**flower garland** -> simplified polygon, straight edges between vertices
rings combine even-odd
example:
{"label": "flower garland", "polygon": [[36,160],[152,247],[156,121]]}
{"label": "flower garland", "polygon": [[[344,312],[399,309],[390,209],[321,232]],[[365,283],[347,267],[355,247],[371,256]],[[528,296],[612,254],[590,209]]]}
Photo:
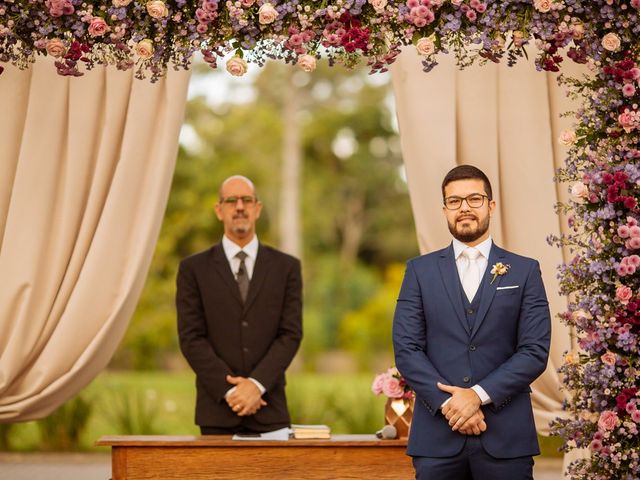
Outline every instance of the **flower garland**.
{"label": "flower garland", "polygon": [[405,45],[415,45],[427,73],[437,65],[436,53],[453,53],[462,68],[476,61],[516,63],[534,49],[537,69],[558,72],[566,58],[587,65],[592,74],[588,79],[560,79],[581,102],[575,130],[562,132],[560,142],[571,147],[565,167],[558,172],[557,181],[571,183],[572,201],[557,208],[567,214],[571,233],[549,241],[569,248],[575,257],[560,268],[561,292],[572,299],[562,319],[576,331],[581,351],[568,352],[561,370],[570,398],[566,406],[571,417],[554,421],[553,430],[567,441],[564,448],[589,447],[592,457],[572,463],[568,471],[576,479],[640,478],[640,367],[637,350],[640,330],[640,210],[638,206],[640,178],[640,0],[101,0],[0,0],[0,74],[6,62],[25,69],[37,54],[51,55],[60,74],[77,76],[98,64],[111,64],[120,69],[135,69],[137,77],[156,80],[165,74],[168,65],[187,69],[194,53],[200,52],[211,68],[230,53],[226,68],[233,75],[243,75],[251,63],[261,65],[268,59],[278,59],[312,72],[321,56],[350,67],[365,59],[372,72],[385,71]]}

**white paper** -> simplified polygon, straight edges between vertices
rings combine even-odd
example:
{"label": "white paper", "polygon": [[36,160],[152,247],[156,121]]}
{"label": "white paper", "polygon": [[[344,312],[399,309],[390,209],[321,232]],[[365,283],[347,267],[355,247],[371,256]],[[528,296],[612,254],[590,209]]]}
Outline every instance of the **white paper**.
{"label": "white paper", "polygon": [[284,441],[289,440],[291,429],[287,427],[273,431],[254,435],[239,435],[237,434],[232,437],[232,440],[255,441]]}

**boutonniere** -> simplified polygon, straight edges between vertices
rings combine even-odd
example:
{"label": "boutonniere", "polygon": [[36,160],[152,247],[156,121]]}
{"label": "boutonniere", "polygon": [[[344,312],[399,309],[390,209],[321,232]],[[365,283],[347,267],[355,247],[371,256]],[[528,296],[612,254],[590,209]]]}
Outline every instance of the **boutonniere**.
{"label": "boutonniere", "polygon": [[500,276],[505,275],[508,271],[510,267],[510,265],[508,264],[504,264],[500,262],[498,262],[492,266],[490,273],[494,275],[490,283],[491,285],[495,281],[498,276]]}

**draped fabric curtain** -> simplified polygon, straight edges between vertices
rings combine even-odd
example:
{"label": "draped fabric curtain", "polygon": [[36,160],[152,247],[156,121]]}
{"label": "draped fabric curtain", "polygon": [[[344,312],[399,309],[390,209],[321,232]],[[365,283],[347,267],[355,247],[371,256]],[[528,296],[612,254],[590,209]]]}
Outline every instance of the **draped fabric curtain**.
{"label": "draped fabric curtain", "polygon": [[[564,398],[557,369],[562,363],[563,352],[573,347],[569,328],[559,322],[557,314],[565,310],[566,300],[558,294],[557,266],[570,258],[567,252],[547,244],[546,237],[550,234],[560,234],[567,223],[554,213],[554,203],[566,198],[567,186],[553,183],[555,169],[562,166],[566,151],[557,141],[561,131],[571,126],[571,119],[559,115],[577,107],[557,84],[555,75],[536,72],[532,62],[524,61],[514,67],[490,64],[459,71],[452,56],[439,58],[440,64],[428,74],[423,73],[419,58],[413,49],[406,49],[400,56],[392,71],[403,154],[420,249],[424,253],[446,246],[451,240],[442,211],[441,182],[447,172],[458,164],[473,164],[482,169],[490,178],[498,208],[492,219],[491,231],[494,241],[504,248],[539,260],[550,304],[553,326],[552,343],[548,368],[534,384],[532,398],[537,429],[542,434],[548,434],[550,420],[563,415],[561,407]],[[569,74],[582,75],[579,67],[566,65]]]}
{"label": "draped fabric curtain", "polygon": [[0,104],[4,113],[0,118],[0,330],[0,422],[24,421],[44,416],[82,389],[106,366],[123,335],[141,292],[161,225],[172,179],[190,72],[172,72],[157,84],[133,79],[133,73],[98,67],[81,78],[59,77],[50,60],[45,58],[24,72],[8,67],[0,78]]}

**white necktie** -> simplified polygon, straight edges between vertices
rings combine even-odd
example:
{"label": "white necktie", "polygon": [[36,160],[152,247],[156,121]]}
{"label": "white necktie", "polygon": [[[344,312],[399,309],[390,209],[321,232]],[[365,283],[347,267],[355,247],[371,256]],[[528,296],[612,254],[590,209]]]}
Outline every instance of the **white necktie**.
{"label": "white necktie", "polygon": [[476,248],[469,247],[464,250],[461,255],[467,259],[467,265],[462,277],[462,285],[469,302],[472,301],[478,289],[480,281],[480,275],[478,262],[477,260],[481,253]]}

